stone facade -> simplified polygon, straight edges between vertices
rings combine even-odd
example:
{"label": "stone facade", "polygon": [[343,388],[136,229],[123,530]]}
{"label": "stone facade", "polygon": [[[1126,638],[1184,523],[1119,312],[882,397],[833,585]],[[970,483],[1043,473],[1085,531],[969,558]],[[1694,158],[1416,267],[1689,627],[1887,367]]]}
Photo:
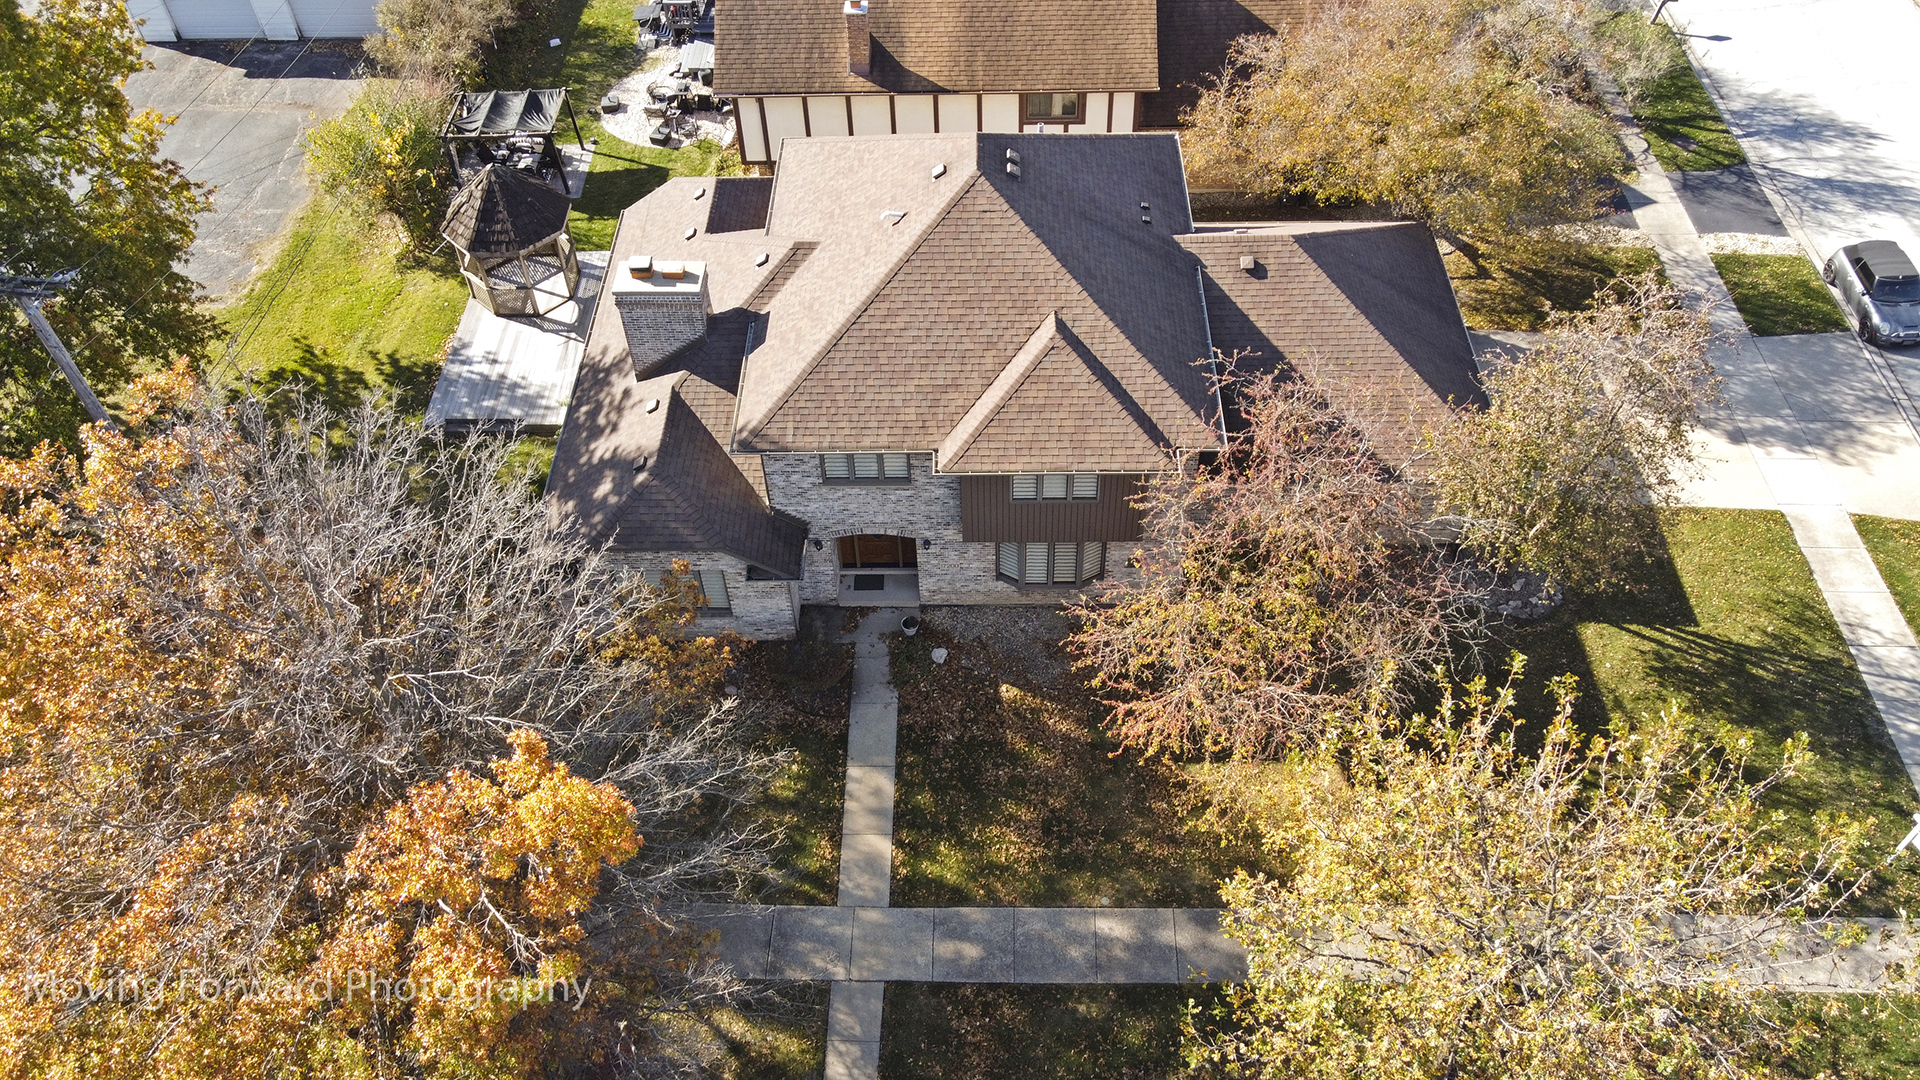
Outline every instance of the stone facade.
{"label": "stone facade", "polygon": [[[997,577],[996,544],[961,541],[959,476],[934,474],[932,453],[909,454],[910,479],[887,483],[826,483],[818,454],[767,454],[761,458],[771,505],[810,523],[809,540],[803,553],[803,579],[798,590],[801,604],[839,604],[841,565],[836,540],[847,535],[880,534],[912,537],[923,542],[917,554],[920,601],[931,604],[1055,605],[1081,596],[1080,590],[1018,587]],[[1130,577],[1127,564],[1136,544],[1108,544],[1107,578]]]}
{"label": "stone facade", "polygon": [[701,612],[692,628],[696,634],[717,634],[728,630],[752,640],[781,640],[794,636],[799,605],[799,582],[775,580],[748,580],[744,561],[717,552],[626,552],[609,555],[610,564],[633,573],[669,570],[676,559],[684,560],[695,570],[720,568],[732,607],[726,612]]}

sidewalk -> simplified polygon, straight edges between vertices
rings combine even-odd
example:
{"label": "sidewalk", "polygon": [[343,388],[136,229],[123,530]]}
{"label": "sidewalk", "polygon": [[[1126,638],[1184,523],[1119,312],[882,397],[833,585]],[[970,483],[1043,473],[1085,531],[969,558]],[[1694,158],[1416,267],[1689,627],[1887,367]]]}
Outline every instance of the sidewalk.
{"label": "sidewalk", "polygon": [[1920,648],[1853,525],[1852,511],[1920,519],[1920,441],[1850,333],[1757,339],[1749,333],[1669,179],[1622,108],[1617,110],[1640,176],[1636,186],[1651,202],[1635,209],[1635,219],[1653,243],[1670,281],[1708,305],[1709,321],[1725,341],[1710,354],[1725,383],[1722,402],[1706,417],[1696,435],[1706,473],[1686,490],[1682,500],[1691,505],[1783,511],[1916,789],[1920,791]]}

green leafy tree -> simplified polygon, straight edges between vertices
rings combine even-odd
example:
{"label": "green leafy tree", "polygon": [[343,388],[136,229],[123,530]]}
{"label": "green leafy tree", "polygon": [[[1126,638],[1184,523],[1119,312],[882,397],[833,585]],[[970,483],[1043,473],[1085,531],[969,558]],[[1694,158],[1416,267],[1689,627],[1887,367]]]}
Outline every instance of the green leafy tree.
{"label": "green leafy tree", "polygon": [[1243,873],[1225,885],[1228,933],[1248,947],[1250,976],[1216,1018],[1189,1017],[1187,1051],[1195,1076],[1366,1080],[1762,1077],[1784,1047],[1809,1032],[1779,1020],[1767,987],[1748,977],[1789,934],[1808,955],[1858,939],[1858,930],[1837,922],[1807,930],[1805,920],[1829,918],[1866,880],[1857,859],[1871,822],[1818,812],[1811,829],[1761,808],[1764,796],[1805,762],[1804,742],[1790,741],[1777,768],[1748,779],[1750,742],[1739,734],[1701,741],[1698,722],[1676,710],[1584,739],[1571,724],[1571,678],[1556,683],[1561,706],[1543,731],[1528,731],[1511,714],[1513,683],[1491,692],[1483,679],[1444,697],[1433,716],[1402,724],[1377,705],[1362,711],[1335,745],[1264,767],[1235,762],[1202,777],[1220,826],[1250,827],[1287,869],[1277,880]]}
{"label": "green leafy tree", "polygon": [[1701,405],[1717,394],[1718,379],[1705,355],[1711,334],[1705,317],[1684,307],[1678,290],[1650,274],[1630,280],[1588,312],[1555,316],[1543,342],[1525,354],[1498,359],[1484,377],[1492,405],[1434,434],[1432,479],[1442,512],[1453,517],[1464,543],[1497,565],[1534,570],[1569,588],[1597,590],[1626,586],[1662,543],[1656,507],[1675,498],[1695,455],[1691,436]]}
{"label": "green leafy tree", "polygon": [[391,213],[398,219],[416,248],[434,244],[447,203],[448,168],[438,133],[448,108],[448,99],[431,91],[425,83],[382,81],[370,84],[341,117],[316,124],[306,135],[306,167],[316,180],[315,187],[333,199],[365,214]]}
{"label": "green leafy tree", "polygon": [[1587,19],[1578,5],[1531,0],[1367,0],[1327,6],[1316,18],[1275,35],[1245,37],[1235,44],[1227,74],[1190,110],[1185,145],[1192,172],[1207,181],[1267,195],[1307,196],[1323,202],[1373,204],[1425,222],[1442,238],[1479,265],[1487,248],[1507,245],[1541,225],[1592,219],[1623,162],[1610,122],[1586,101]]}
{"label": "green leafy tree", "polygon": [[[122,90],[127,76],[142,69],[141,44],[122,4],[113,0],[43,0],[30,18],[15,0],[0,4],[0,82],[0,272],[44,277],[77,268],[77,278],[44,308],[96,392],[105,397],[124,386],[143,368],[198,352],[214,332],[214,322],[194,305],[194,283],[176,268],[194,237],[194,217],[209,206],[206,197],[175,163],[158,156],[166,119],[151,111],[133,112]],[[0,305],[0,452],[18,455],[47,437],[73,445],[87,416],[20,311]]]}

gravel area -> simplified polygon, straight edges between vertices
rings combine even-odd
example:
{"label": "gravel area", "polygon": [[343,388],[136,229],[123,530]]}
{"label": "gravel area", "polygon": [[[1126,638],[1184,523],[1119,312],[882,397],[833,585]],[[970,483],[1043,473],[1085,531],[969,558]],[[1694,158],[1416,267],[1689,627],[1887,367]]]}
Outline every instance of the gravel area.
{"label": "gravel area", "polygon": [[[635,145],[648,145],[650,134],[662,119],[658,113],[650,115],[644,109],[654,101],[648,91],[652,85],[677,81],[673,74],[678,64],[679,48],[668,46],[650,51],[642,68],[615,83],[607,93],[623,106],[616,112],[601,112],[601,123],[609,135]],[[683,114],[667,148],[680,148],[705,139],[726,146],[734,140],[734,119],[715,111],[696,111]]]}
{"label": "gravel area", "polygon": [[956,649],[956,660],[971,667],[986,662],[996,669],[1017,663],[1029,680],[1043,687],[1058,687],[1066,680],[1072,665],[1063,643],[1075,626],[1062,608],[1051,606],[923,606],[921,616],[930,627],[938,627],[961,642],[979,642],[992,657],[969,657],[965,649]]}

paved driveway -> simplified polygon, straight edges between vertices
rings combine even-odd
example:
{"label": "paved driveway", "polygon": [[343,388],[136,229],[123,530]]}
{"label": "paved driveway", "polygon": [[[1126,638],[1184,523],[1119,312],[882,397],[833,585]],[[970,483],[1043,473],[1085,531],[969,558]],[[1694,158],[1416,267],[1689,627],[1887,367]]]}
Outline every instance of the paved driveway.
{"label": "paved driveway", "polygon": [[331,42],[185,42],[147,46],[143,53],[155,69],[132,75],[125,90],[134,108],[150,108],[179,117],[162,142],[162,153],[183,165],[191,178],[213,185],[213,209],[202,217],[186,270],[210,297],[228,297],[240,292],[308,196],[299,137],[315,121],[341,115],[359,88],[353,74],[357,58]]}
{"label": "paved driveway", "polygon": [[[1788,204],[1803,236],[1822,259],[1840,245],[1868,238],[1890,238],[1920,258],[1920,7],[1911,0],[1678,0],[1667,9],[1690,35],[1690,44],[1727,105],[1731,123],[1749,155]],[[1920,402],[1920,348],[1884,350],[1910,397]]]}

